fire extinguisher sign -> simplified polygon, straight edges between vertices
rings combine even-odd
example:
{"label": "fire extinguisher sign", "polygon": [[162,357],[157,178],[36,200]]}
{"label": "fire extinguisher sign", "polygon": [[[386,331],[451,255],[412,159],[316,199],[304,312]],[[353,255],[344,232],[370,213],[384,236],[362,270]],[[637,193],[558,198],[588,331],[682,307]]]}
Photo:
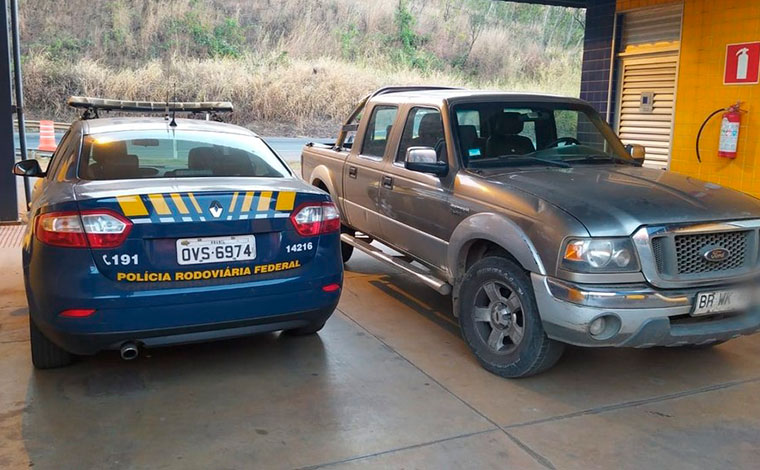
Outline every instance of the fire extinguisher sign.
{"label": "fire extinguisher sign", "polygon": [[725,65],[724,80],[724,85],[756,84],[760,82],[760,41],[756,42],[752,42],[733,44],[727,45]]}

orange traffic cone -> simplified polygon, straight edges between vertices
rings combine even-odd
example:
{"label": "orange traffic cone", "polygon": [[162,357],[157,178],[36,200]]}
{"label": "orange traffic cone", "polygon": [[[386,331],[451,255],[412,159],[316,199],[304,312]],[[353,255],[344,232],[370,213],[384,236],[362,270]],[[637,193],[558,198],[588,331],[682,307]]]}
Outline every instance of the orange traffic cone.
{"label": "orange traffic cone", "polygon": [[49,120],[41,120],[39,126],[39,140],[38,151],[54,152],[57,146],[55,140],[55,135],[54,122]]}

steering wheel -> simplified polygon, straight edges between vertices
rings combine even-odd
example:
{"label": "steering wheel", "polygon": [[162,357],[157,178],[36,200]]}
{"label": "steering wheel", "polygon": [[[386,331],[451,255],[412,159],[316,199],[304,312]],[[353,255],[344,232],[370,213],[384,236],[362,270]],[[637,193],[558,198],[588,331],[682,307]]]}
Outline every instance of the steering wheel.
{"label": "steering wheel", "polygon": [[581,145],[580,140],[579,142],[576,138],[570,137],[561,137],[551,142],[542,148],[546,149],[558,146],[558,144],[563,143],[567,145],[573,144],[576,145]]}

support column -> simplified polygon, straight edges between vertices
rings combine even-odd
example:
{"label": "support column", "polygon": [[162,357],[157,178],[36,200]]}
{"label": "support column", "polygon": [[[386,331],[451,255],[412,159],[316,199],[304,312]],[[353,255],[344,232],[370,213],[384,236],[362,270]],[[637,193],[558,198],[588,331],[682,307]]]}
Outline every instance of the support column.
{"label": "support column", "polygon": [[15,145],[14,140],[11,74],[11,63],[9,39],[9,13],[7,0],[0,0],[0,222],[10,222],[18,220],[18,206],[16,181],[17,177],[12,174],[12,168],[15,162]]}
{"label": "support column", "polygon": [[609,122],[614,122],[614,108],[608,116],[608,96],[610,89],[610,76],[611,64],[616,6],[616,0],[596,0],[588,2],[586,17],[580,98],[590,102]]}

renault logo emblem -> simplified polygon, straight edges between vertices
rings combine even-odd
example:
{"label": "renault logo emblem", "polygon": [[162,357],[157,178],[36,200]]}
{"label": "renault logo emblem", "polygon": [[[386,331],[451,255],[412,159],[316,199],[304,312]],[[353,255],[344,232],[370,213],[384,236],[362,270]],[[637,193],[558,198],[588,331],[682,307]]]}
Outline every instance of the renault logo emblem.
{"label": "renault logo emblem", "polygon": [[725,260],[729,258],[731,254],[729,250],[721,247],[706,247],[703,251],[702,255],[704,259],[710,262],[720,262]]}
{"label": "renault logo emblem", "polygon": [[218,201],[214,200],[209,206],[209,210],[211,214],[214,218],[218,218],[222,215],[223,209],[221,205]]}

